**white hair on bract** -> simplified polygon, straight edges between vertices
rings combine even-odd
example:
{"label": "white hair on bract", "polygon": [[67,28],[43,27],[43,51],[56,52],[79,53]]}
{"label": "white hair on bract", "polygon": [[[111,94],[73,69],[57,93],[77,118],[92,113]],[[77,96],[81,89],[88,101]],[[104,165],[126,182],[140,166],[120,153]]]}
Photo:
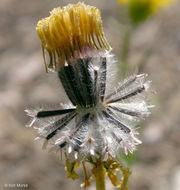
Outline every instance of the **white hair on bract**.
{"label": "white hair on bract", "polygon": [[[109,156],[116,158],[118,152],[124,150],[125,154],[132,153],[136,150],[137,145],[141,144],[141,142],[137,137],[138,133],[136,127],[139,121],[150,114],[149,110],[152,106],[147,103],[147,93],[151,82],[146,80],[147,76],[146,74],[135,74],[128,77],[116,85],[112,82],[115,74],[113,73],[115,62],[114,56],[109,52],[99,52],[86,48],[80,57],[72,58],[66,62],[68,63],[58,71],[58,76],[64,88],[67,95],[71,101],[68,105],[64,105],[65,109],[63,110],[39,111],[41,112],[26,110],[27,114],[33,118],[29,126],[34,126],[38,133],[39,138],[45,139],[44,147],[48,146],[56,150],[63,149],[70,160],[83,161],[90,159],[88,158],[95,159],[100,157],[106,161]],[[49,121],[43,119],[45,118],[50,118]]]}

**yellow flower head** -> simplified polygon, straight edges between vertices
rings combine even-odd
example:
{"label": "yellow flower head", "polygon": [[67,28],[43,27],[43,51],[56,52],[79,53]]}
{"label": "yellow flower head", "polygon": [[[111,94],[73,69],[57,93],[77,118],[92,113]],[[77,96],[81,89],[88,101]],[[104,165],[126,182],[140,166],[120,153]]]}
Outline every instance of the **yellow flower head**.
{"label": "yellow flower head", "polygon": [[[48,67],[50,68],[58,66],[59,67],[63,66],[65,62],[64,61],[76,55],[80,55],[83,48],[85,47],[89,47],[93,49],[104,50],[109,50],[110,47],[104,36],[101,19],[100,12],[96,7],[88,6],[83,3],[79,3],[77,4],[70,4],[65,7],[61,8],[59,7],[54,9],[50,12],[50,16],[39,21],[36,28],[42,43],[43,53],[44,59],[45,61],[44,49],[48,51],[50,58],[50,63]],[[58,60],[55,58],[58,57]]]}
{"label": "yellow flower head", "polygon": [[137,23],[143,21],[150,15],[158,11],[160,8],[171,4],[174,0],[118,0],[119,3],[129,3],[129,5],[130,15],[133,21],[133,22]]}

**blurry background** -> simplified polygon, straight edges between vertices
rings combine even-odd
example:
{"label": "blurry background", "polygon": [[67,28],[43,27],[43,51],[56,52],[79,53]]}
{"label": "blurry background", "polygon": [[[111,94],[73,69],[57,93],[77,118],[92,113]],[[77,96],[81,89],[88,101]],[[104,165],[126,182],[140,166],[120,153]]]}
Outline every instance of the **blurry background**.
{"label": "blurry background", "polygon": [[[13,189],[5,187],[5,184],[28,184],[28,187],[24,188],[13,187],[14,190],[18,189],[43,190],[68,190],[72,189],[77,190],[81,188],[79,186],[83,179],[74,181],[66,179],[66,174],[64,170],[64,163],[60,162],[59,154],[50,153],[41,149],[41,143],[33,140],[36,134],[33,128],[28,129],[24,127],[29,120],[24,111],[27,107],[46,106],[51,106],[67,101],[63,94],[60,84],[55,74],[46,74],[44,68],[40,41],[37,36],[35,28],[38,20],[49,15],[49,11],[55,7],[65,5],[70,2],[76,2],[78,1],[58,0],[0,0],[0,189]],[[143,71],[149,74],[149,78],[153,81],[153,89],[157,92],[153,97],[153,102],[156,106],[152,114],[145,122],[141,124],[141,137],[143,144],[139,147],[136,160],[132,167],[132,174],[129,185],[130,190],[180,190],[180,131],[179,127],[180,121],[180,26],[180,2],[177,0],[177,4],[173,5],[147,21],[139,27],[133,35],[130,60],[131,64],[136,63],[146,49],[153,46],[151,53]],[[89,0],[85,3],[98,7],[101,10],[105,34],[110,43],[117,58],[119,56],[122,40],[118,27],[112,19],[120,20],[120,9],[117,4],[116,0]],[[111,185],[107,183],[107,189],[114,189]],[[92,185],[89,189],[95,189]]]}

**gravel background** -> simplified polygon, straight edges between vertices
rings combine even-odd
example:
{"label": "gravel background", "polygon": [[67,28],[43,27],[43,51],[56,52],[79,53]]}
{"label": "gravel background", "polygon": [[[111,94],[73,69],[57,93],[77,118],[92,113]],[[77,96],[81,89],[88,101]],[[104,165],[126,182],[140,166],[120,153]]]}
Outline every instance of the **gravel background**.
{"label": "gravel background", "polygon": [[[22,189],[37,190],[68,190],[72,189],[76,190],[80,189],[79,185],[80,181],[72,181],[65,178],[66,175],[63,164],[60,160],[58,154],[49,153],[41,149],[41,143],[33,141],[35,134],[35,130],[24,128],[29,118],[24,114],[24,109],[28,107],[46,105],[51,106],[57,103],[64,102],[68,102],[55,74],[46,74],[44,68],[42,55],[40,46],[40,42],[35,31],[35,27],[39,19],[48,16],[48,11],[57,6],[77,1],[37,0],[0,0],[0,189],[11,189],[18,190]],[[142,55],[149,47],[154,47],[144,68],[144,72],[148,73],[153,82],[153,88],[157,92],[153,97],[153,102],[156,106],[151,116],[141,126],[141,138],[144,144],[139,147],[137,162],[132,167],[132,175],[129,185],[131,190],[180,190],[180,131],[179,127],[180,121],[180,30],[180,4],[178,0],[177,4],[162,12],[144,24],[134,33],[130,60],[133,67],[138,61]],[[121,36],[118,30],[111,22],[112,17],[117,19],[119,10],[115,1],[105,0],[92,0],[84,2],[98,7],[102,13],[105,33],[111,44],[117,57],[120,51],[121,40]],[[13,184],[28,184],[28,187],[13,187]],[[107,189],[113,189],[109,183]],[[5,187],[7,183],[10,187]],[[89,189],[95,189],[93,186]]]}

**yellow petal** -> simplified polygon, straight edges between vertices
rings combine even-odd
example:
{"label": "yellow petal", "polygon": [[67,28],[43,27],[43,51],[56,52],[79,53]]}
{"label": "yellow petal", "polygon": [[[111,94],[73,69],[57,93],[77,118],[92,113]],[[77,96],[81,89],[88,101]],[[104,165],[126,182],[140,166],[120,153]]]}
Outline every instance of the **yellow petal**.
{"label": "yellow petal", "polygon": [[[59,61],[62,60],[66,60],[74,56],[74,52],[80,52],[84,46],[90,46],[95,49],[109,50],[110,47],[105,37],[103,32],[100,11],[96,8],[92,6],[85,5],[84,3],[79,3],[75,4],[70,4],[62,8],[60,7],[54,9],[50,12],[50,16],[46,18],[39,21],[36,28],[37,31],[42,44],[43,49],[45,49],[52,55],[57,55],[58,59],[58,66],[63,66],[64,62]],[[56,66],[56,60],[53,59],[52,62],[55,65],[51,65],[52,68]]]}

